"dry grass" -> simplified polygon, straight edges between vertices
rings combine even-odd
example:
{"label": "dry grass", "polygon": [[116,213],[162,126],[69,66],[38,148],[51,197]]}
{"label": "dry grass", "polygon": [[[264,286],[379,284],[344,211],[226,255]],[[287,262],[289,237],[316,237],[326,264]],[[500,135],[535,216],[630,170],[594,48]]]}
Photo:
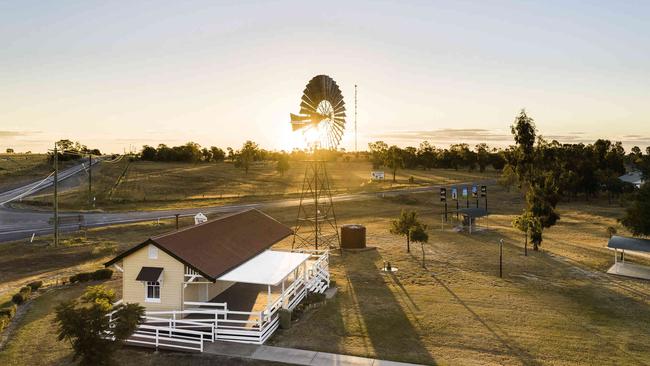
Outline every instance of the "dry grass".
{"label": "dry grass", "polygon": [[42,179],[52,171],[52,167],[47,162],[47,156],[44,154],[0,154],[0,191],[4,191],[38,179]]}
{"label": "dry grass", "polygon": [[[496,187],[490,187],[490,204],[494,213],[489,220],[489,230],[470,235],[440,229],[440,207],[435,193],[413,195],[411,205],[397,200],[376,198],[336,204],[339,223],[360,223],[368,226],[368,242],[376,251],[332,257],[331,270],[340,292],[323,307],[309,313],[291,329],[280,333],[271,340],[277,345],[413,362],[460,365],[473,364],[555,364],[615,365],[647,364],[650,359],[650,334],[646,331],[650,320],[650,282],[610,276],[603,273],[612,260],[610,252],[605,249],[607,226],[614,225],[621,208],[598,201],[561,204],[560,211],[562,218],[558,225],[546,231],[542,251],[523,256],[522,235],[509,226],[513,216],[521,211],[521,198],[515,193],[507,193]],[[16,244],[0,253],[0,281],[15,286],[30,279],[70,271],[70,266],[96,266],[112,252],[140,242],[149,236],[171,228],[171,222],[162,227],[140,224],[90,230],[86,241],[68,247],[48,248]],[[426,246],[426,270],[421,267],[420,245],[413,245],[411,254],[405,253],[405,241],[388,233],[389,222],[404,208],[418,210],[430,229],[430,241]],[[153,355],[146,351],[124,350],[120,354],[124,362],[151,364],[163,357],[162,363],[181,363],[182,357],[169,354]],[[275,208],[267,212],[287,224],[293,224],[296,208]],[[498,241],[504,237],[504,279],[498,277]],[[395,275],[386,275],[379,271],[385,259],[400,269]],[[30,343],[13,343],[16,350],[28,351],[42,340],[38,336]],[[43,337],[52,337],[52,330],[43,330]],[[31,257],[37,263],[32,267],[25,265]],[[50,364],[55,364],[64,358],[54,358]],[[290,246],[289,239],[278,246]],[[104,252],[93,248],[110,247]]]}
{"label": "dry grass", "polygon": [[[36,365],[73,365],[72,350],[68,342],[57,342],[54,322],[54,309],[60,302],[79,297],[87,286],[95,285],[99,283],[86,283],[66,286],[54,289],[45,289],[41,295],[27,304],[29,308],[24,317],[20,321],[19,327],[12,336],[10,341],[0,355],[0,365],[9,366]],[[115,360],[118,365],[135,365],[139,366],[152,365],[172,366],[225,364],[232,365],[251,365],[255,366],[274,365],[273,363],[218,357],[208,357],[204,355],[162,352],[156,353],[125,347],[117,352]],[[102,284],[110,288],[114,288],[119,291],[120,280],[112,280]]]}
{"label": "dry grass", "polygon": [[[289,170],[283,177],[275,171],[275,162],[263,162],[254,164],[247,175],[230,163],[202,163],[198,164],[147,162],[140,161],[130,162],[124,160],[115,164],[101,164],[93,174],[93,192],[97,199],[96,207],[105,210],[114,210],[185,207],[189,204],[196,205],[212,205],[246,201],[257,201],[297,196],[301,187],[305,169],[305,162],[292,162]],[[386,182],[371,182],[369,178],[372,168],[369,162],[338,162],[328,164],[327,168],[335,193],[348,193],[366,191],[374,191],[462,181],[481,180],[495,178],[495,171],[490,171],[484,173],[448,170],[400,170],[394,183],[388,175]],[[61,194],[60,207],[66,209],[88,209],[87,177],[77,177],[77,182],[68,182],[70,186],[81,184],[77,187],[66,190]],[[46,207],[52,203],[51,191],[44,191],[42,194],[26,199],[25,203]],[[413,183],[409,182],[409,177],[413,177]]]}

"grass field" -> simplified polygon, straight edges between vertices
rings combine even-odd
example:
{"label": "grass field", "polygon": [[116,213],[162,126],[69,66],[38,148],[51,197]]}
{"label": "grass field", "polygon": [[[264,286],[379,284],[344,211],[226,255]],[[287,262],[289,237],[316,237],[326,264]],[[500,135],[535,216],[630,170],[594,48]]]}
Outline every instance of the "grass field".
{"label": "grass field", "polygon": [[52,167],[48,163],[46,154],[0,154],[0,191],[7,190],[35,180],[44,178],[52,171]]}
{"label": "grass field", "polygon": [[[275,345],[431,364],[470,365],[564,365],[568,364],[599,365],[650,365],[650,333],[646,330],[650,320],[650,282],[610,276],[603,273],[612,261],[612,255],[605,247],[607,226],[616,224],[621,208],[601,200],[560,204],[560,224],[546,231],[542,249],[524,258],[522,234],[511,228],[510,221],[521,209],[521,199],[517,193],[508,193],[497,187],[490,187],[491,214],[487,230],[471,235],[455,233],[447,226],[440,230],[440,206],[434,194],[414,194],[408,200],[375,198],[336,204],[339,223],[362,223],[368,227],[368,245],[376,247],[374,251],[332,256],[331,271],[339,291],[335,298],[323,306],[308,313],[291,329],[278,333],[270,342]],[[66,234],[66,246],[59,248],[44,247],[48,238],[35,245],[15,243],[0,248],[0,294],[36,278],[66,276],[77,270],[96,267],[115,252],[140,242],[151,235],[171,229],[171,222],[163,222],[161,226],[145,223],[90,230],[85,239],[79,234]],[[54,331],[45,327],[44,319],[41,328],[27,328],[36,323],[23,321],[19,329],[30,333],[19,333],[9,342],[6,355],[0,356],[0,364],[21,365],[18,356],[42,343],[53,356],[46,364],[59,364],[70,355],[66,345],[50,341]],[[388,233],[389,222],[404,208],[417,209],[429,228],[430,242],[425,245],[426,268],[421,268],[421,246],[413,245],[411,254],[405,253],[405,241]],[[126,349],[118,355],[127,364],[151,364],[159,359],[145,351]],[[277,209],[266,212],[291,226],[295,217],[295,209]],[[46,308],[62,299],[77,296],[80,290],[70,289],[68,295],[39,299]],[[498,241],[504,239],[504,278],[498,278]],[[400,269],[393,275],[386,275],[379,271],[385,259]],[[172,364],[175,356],[161,353],[166,358],[159,362]],[[42,311],[39,320],[51,316],[49,311]],[[629,257],[634,261],[650,264],[646,259]],[[291,241],[286,240],[278,245],[287,247]],[[19,334],[38,334],[30,338]]]}
{"label": "grass field", "polygon": [[[104,210],[153,209],[184,207],[191,205],[214,205],[246,201],[256,201],[298,196],[301,188],[306,166],[304,162],[291,162],[291,167],[283,176],[276,172],[274,162],[261,162],[253,164],[248,174],[230,163],[201,163],[197,164],[148,162],[140,161],[130,162],[125,159],[115,164],[103,163],[93,171],[93,194],[96,198],[96,208]],[[326,164],[334,193],[349,193],[365,191],[373,191],[475,180],[495,179],[495,171],[476,172],[445,170],[399,170],[394,183],[388,173],[384,182],[370,182],[371,163],[365,162],[338,162]],[[67,185],[77,187],[63,190],[59,206],[64,209],[88,209],[88,189],[86,176],[81,176]],[[24,200],[27,205],[48,206],[52,204],[51,191],[46,191]]]}

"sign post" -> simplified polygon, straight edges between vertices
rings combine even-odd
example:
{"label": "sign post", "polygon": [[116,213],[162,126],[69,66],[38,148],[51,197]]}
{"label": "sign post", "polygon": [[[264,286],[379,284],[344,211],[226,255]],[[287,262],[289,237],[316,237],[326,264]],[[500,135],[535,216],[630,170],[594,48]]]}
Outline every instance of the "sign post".
{"label": "sign post", "polygon": [[444,221],[447,222],[448,208],[446,200],[446,188],[440,188],[440,201],[444,203]]}
{"label": "sign post", "polygon": [[458,214],[459,209],[458,190],[458,188],[456,187],[451,187],[452,191],[451,196],[452,194],[452,200],[456,201],[456,215],[457,221],[459,218],[459,212]]}
{"label": "sign post", "polygon": [[473,185],[472,188],[472,196],[476,201],[476,208],[479,208],[478,188],[476,185]]}
{"label": "sign post", "polygon": [[[481,197],[484,197],[485,201],[485,207],[486,213],[488,209],[487,192],[487,187],[486,185],[482,185],[481,188]],[[477,202],[478,204],[478,199]]]}
{"label": "sign post", "polygon": [[462,195],[466,200],[466,207],[469,208],[469,199],[468,188],[466,185],[462,190]]}

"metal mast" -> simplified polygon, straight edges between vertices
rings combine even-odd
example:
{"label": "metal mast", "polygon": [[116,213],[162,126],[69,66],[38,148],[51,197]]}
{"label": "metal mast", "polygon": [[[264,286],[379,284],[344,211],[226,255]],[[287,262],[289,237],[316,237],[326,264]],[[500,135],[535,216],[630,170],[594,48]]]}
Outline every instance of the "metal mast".
{"label": "metal mast", "polygon": [[335,81],[327,75],[317,75],[309,81],[303,93],[300,105],[300,114],[290,114],[292,129],[296,131],[317,131],[319,136],[313,141],[308,141],[312,150],[311,159],[305,162],[306,166],[292,247],[295,249],[304,247],[318,249],[340,248],[340,239],[333,206],[332,194],[325,160],[318,156],[319,149],[336,149],[342,137],[345,125],[345,105],[341,91]]}

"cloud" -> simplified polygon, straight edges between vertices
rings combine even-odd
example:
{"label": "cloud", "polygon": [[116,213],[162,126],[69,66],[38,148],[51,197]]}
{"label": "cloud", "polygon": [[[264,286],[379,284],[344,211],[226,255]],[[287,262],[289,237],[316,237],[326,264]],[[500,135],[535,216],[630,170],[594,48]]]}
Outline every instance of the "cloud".
{"label": "cloud", "polygon": [[392,131],[371,135],[372,138],[420,141],[426,140],[447,142],[466,141],[480,141],[503,142],[512,140],[511,134],[497,132],[485,129],[473,128],[465,129],[461,129],[445,128],[447,129],[429,130],[416,130]]}
{"label": "cloud", "polygon": [[12,131],[0,130],[0,138],[12,138],[26,136],[34,134],[36,132],[30,131]]}
{"label": "cloud", "polygon": [[[501,131],[477,128],[458,129],[446,128],[447,129],[427,130],[414,130],[388,131],[368,135],[372,139],[405,144],[411,144],[418,143],[425,140],[435,144],[470,143],[468,144],[484,142],[494,146],[508,146],[514,143],[513,138],[509,131],[505,132]],[[601,137],[593,136],[581,131],[574,131],[563,134],[541,134],[540,136],[549,141],[557,140],[561,143],[579,143],[590,144],[595,142],[599,138],[604,138],[609,139],[613,142],[620,141],[628,148],[636,144],[642,146],[650,145],[650,136],[637,135],[605,136]]]}

